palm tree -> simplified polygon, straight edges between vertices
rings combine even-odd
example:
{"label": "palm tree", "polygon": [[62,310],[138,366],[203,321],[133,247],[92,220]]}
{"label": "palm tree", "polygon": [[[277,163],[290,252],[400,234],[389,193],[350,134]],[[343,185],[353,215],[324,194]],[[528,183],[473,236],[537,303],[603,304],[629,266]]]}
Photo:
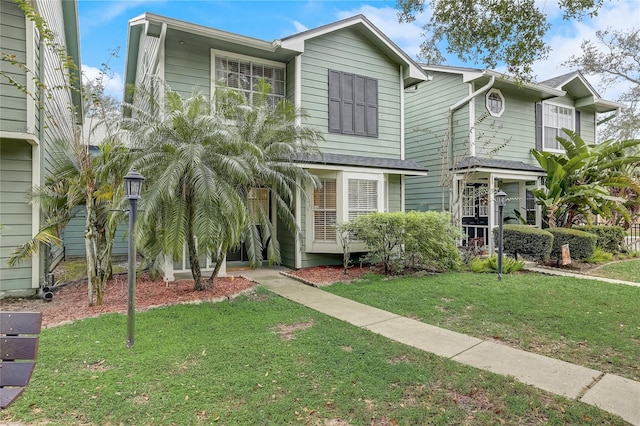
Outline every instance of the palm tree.
{"label": "palm tree", "polygon": [[545,209],[549,226],[571,227],[578,218],[589,220],[592,214],[609,217],[616,212],[628,221],[628,213],[623,204],[624,199],[610,194],[612,189],[639,189],[637,180],[625,172],[625,166],[639,163],[640,157],[632,155],[624,155],[625,150],[640,145],[640,140],[608,141],[593,145],[587,145],[581,137],[575,132],[565,129],[568,138],[557,137],[566,153],[556,154],[532,149],[532,153],[540,165],[547,173],[544,187],[532,191],[537,200]]}
{"label": "palm tree", "polygon": [[293,211],[296,189],[302,189],[298,193],[304,196],[304,188],[309,184],[317,187],[320,183],[309,171],[298,166],[296,162],[300,155],[317,152],[317,143],[322,137],[315,129],[299,124],[307,115],[285,99],[272,106],[269,99],[270,85],[263,80],[259,80],[251,102],[238,92],[228,89],[219,89],[216,94],[216,109],[233,125],[229,127],[229,132],[239,145],[244,147],[242,156],[251,169],[251,176],[249,180],[237,183],[237,188],[248,212],[247,221],[242,231],[242,237],[250,265],[254,267],[262,265],[265,248],[269,264],[277,264],[281,262],[280,245],[269,212],[262,203],[251,202],[251,195],[262,189],[267,189],[275,208],[277,217],[292,235],[298,232]]}
{"label": "palm tree", "polygon": [[227,252],[236,249],[244,242],[253,267],[262,263],[262,251],[266,246],[270,262],[280,263],[280,251],[277,236],[267,211],[249,199],[255,188],[269,188],[280,221],[295,233],[296,227],[292,208],[296,190],[316,181],[309,172],[292,163],[301,152],[310,152],[320,136],[314,130],[299,124],[303,114],[286,100],[272,106],[268,102],[269,85],[261,80],[251,104],[241,93],[228,89],[218,90],[211,104],[202,93],[195,92],[187,99],[168,89],[164,99],[164,114],[158,117],[136,109],[137,117],[125,121],[123,128],[129,131],[133,147],[139,154],[133,165],[148,178],[151,184],[145,195],[140,231],[144,234],[144,247],[151,256],[168,255],[175,259],[180,258],[186,244],[195,290],[204,290],[198,253],[211,255],[216,263],[212,278],[216,275]]}
{"label": "palm tree", "polygon": [[177,92],[167,91],[164,100],[164,114],[158,117],[146,115],[124,121],[123,128],[129,131],[134,150],[138,153],[133,165],[145,175],[150,184],[143,200],[140,231],[143,235],[144,249],[152,256],[163,254],[179,259],[186,244],[195,290],[204,290],[198,253],[216,252],[222,244],[237,246],[240,240],[240,231],[246,222],[247,214],[244,204],[235,187],[235,182],[245,182],[251,177],[250,168],[242,156],[242,148],[228,137],[226,125],[219,114],[215,114],[210,103],[202,93],[195,92],[185,101]]}

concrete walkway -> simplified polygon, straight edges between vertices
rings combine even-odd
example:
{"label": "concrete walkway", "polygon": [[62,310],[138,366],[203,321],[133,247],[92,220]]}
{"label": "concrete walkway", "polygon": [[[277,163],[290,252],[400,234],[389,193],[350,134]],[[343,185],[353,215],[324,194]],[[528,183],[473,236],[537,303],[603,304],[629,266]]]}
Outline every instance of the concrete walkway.
{"label": "concrete walkway", "polygon": [[281,296],[328,315],[413,347],[474,367],[507,376],[512,376],[522,382],[559,395],[579,400],[620,416],[633,425],[640,426],[640,383],[618,376],[513,348],[497,343],[469,336],[437,327],[340,297],[302,283],[281,274],[279,269],[261,269],[250,271],[242,271],[242,275],[256,282]]}
{"label": "concrete walkway", "polygon": [[558,269],[541,267],[536,265],[534,262],[527,262],[525,265],[525,269],[531,271],[549,275],[564,276],[577,278],[591,280],[595,280],[609,283],[626,285],[640,287],[640,283],[626,281],[606,278],[586,275],[577,273],[567,272]]}

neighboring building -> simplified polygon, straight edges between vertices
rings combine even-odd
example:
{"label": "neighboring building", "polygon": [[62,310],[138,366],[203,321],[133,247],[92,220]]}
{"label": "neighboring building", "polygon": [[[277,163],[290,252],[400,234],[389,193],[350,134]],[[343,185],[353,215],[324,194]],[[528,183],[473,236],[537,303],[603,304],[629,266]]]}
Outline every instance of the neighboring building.
{"label": "neighboring building", "polygon": [[465,244],[471,239],[493,250],[493,239],[490,230],[497,226],[497,210],[493,197],[500,189],[508,194],[508,201],[504,211],[505,217],[516,219],[516,211],[529,224],[541,226],[541,212],[528,189],[541,187],[545,173],[530,152],[534,149],[561,152],[562,146],[557,143],[556,136],[563,135],[562,128],[574,130],[588,143],[595,143],[598,114],[617,110],[624,105],[602,99],[579,72],[574,72],[537,84],[519,83],[499,73],[468,68],[436,66],[424,66],[425,70],[433,77],[433,81],[415,86],[406,92],[406,157],[429,168],[429,177],[408,177],[406,185],[406,209],[411,210],[439,210],[450,211],[457,222],[462,225],[467,236]]}
{"label": "neighboring building", "polygon": [[[61,72],[61,60],[41,37],[35,25],[12,0],[0,0],[0,50],[3,54],[15,55],[15,61],[25,66],[18,67],[5,60],[0,60],[0,160],[0,276],[0,296],[33,294],[44,281],[46,272],[44,255],[34,256],[32,260],[15,267],[8,267],[7,261],[13,251],[36,234],[40,226],[41,216],[37,205],[29,204],[27,195],[35,185],[41,185],[51,169],[50,145],[53,140],[77,137],[77,125],[82,117],[80,93],[80,50],[76,0],[39,0],[30,2],[45,20],[55,36],[55,44],[66,47],[66,51],[78,68]],[[48,97],[41,86],[36,84],[34,77],[48,87],[53,97]],[[8,77],[15,80],[27,93],[11,84]],[[74,76],[73,83],[68,78],[70,72]],[[76,90],[69,90],[71,84],[75,86]],[[40,101],[44,107],[39,108]]]}
{"label": "neighboring building", "polygon": [[[313,206],[298,197],[294,212],[301,232],[294,236],[287,233],[284,226],[277,226],[284,266],[296,268],[341,262],[342,249],[336,239],[334,224],[366,212],[404,211],[404,184],[406,175],[426,175],[426,168],[405,159],[404,134],[404,91],[428,78],[422,69],[363,16],[357,16],[271,42],[264,41],[147,13],[130,21],[126,59],[125,83],[153,89],[153,76],[158,77],[174,90],[188,97],[194,86],[212,94],[217,83],[240,88],[241,81],[255,81],[259,75],[271,82],[273,98],[287,99],[308,113],[305,124],[321,131],[326,139],[319,144],[323,157],[307,158],[299,164],[320,177],[324,185],[320,190],[307,189],[308,200],[314,200]],[[241,252],[228,255],[228,263],[243,260]],[[269,194],[257,194],[262,202],[269,203]],[[176,261],[174,268],[183,269],[185,265]],[[252,91],[248,84],[241,90]]]}

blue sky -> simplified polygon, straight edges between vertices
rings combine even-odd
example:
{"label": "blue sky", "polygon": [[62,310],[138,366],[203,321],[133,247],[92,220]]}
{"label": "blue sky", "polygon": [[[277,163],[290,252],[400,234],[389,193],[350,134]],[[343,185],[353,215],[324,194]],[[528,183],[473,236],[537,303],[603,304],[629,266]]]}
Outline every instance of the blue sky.
{"label": "blue sky", "polygon": [[[146,11],[243,35],[270,41],[354,15],[363,14],[375,25],[411,56],[416,58],[421,40],[421,26],[428,21],[429,13],[428,9],[411,24],[398,24],[394,0],[342,1],[332,0],[228,1],[208,0],[78,0],[83,70],[88,78],[96,77],[102,63],[107,62],[112,72],[108,85],[109,93],[119,98],[121,94],[128,21]],[[617,0],[605,1],[606,5],[595,18],[581,21],[563,21],[555,0],[540,0],[540,6],[553,22],[552,29],[546,38],[552,49],[548,59],[535,65],[534,72],[539,81],[570,71],[560,64],[571,55],[580,53],[580,45],[583,39],[592,39],[595,31],[610,28],[623,29],[640,26],[640,0]],[[600,87],[598,77],[588,77],[601,95],[609,99],[616,99],[623,87]],[[447,65],[463,65],[454,57],[448,59]],[[111,57],[110,52],[119,48],[119,57]]]}

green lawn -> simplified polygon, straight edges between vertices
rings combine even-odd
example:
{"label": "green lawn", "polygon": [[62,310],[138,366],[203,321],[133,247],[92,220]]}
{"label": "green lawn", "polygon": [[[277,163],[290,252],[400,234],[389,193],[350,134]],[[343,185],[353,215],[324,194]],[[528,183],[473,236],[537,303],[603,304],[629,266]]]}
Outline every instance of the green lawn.
{"label": "green lawn", "polygon": [[[296,424],[325,425],[399,425],[593,424],[622,425],[622,420],[589,405],[552,395],[508,378],[464,366],[400,344],[313,311],[264,291],[256,295],[222,303],[181,305],[138,313],[136,317],[136,343],[133,349],[126,349],[126,315],[110,314],[42,331],[36,371],[24,395],[9,409],[0,413],[0,422],[18,421],[29,424],[66,425],[209,425],[273,425]],[[398,285],[409,280],[377,281],[348,287],[340,286],[333,289],[359,288],[365,291]],[[510,277],[503,286],[510,286]]]}
{"label": "green lawn", "polygon": [[414,278],[387,278],[371,276],[367,280],[351,284],[336,284],[324,290],[376,307],[420,320],[427,323],[485,339],[497,339],[516,347],[640,381],[640,288],[590,280],[547,276],[531,273],[504,275],[502,281],[498,282],[495,274],[450,273]]}
{"label": "green lawn", "polygon": [[609,263],[601,267],[594,270],[590,273],[592,275],[615,279],[640,283],[640,259],[635,259],[629,260]]}

